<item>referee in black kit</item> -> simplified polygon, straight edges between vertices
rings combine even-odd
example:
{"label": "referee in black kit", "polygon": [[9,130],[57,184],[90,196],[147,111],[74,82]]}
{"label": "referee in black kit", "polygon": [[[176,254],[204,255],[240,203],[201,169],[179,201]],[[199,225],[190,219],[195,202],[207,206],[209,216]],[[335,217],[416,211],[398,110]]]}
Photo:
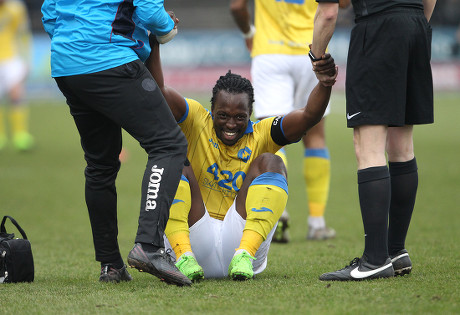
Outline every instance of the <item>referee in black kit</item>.
{"label": "referee in black kit", "polygon": [[433,123],[433,86],[430,62],[431,56],[431,29],[429,21],[437,0],[352,0],[356,23],[352,31],[348,55],[346,79],[346,110],[347,126],[354,129],[353,137],[358,166],[358,191],[365,236],[365,247],[362,257],[353,259],[349,265],[342,269],[321,275],[319,280],[357,280],[383,278],[411,273],[412,264],[405,246],[405,241],[415,202],[418,183],[417,163],[414,155],[413,138],[413,125]]}

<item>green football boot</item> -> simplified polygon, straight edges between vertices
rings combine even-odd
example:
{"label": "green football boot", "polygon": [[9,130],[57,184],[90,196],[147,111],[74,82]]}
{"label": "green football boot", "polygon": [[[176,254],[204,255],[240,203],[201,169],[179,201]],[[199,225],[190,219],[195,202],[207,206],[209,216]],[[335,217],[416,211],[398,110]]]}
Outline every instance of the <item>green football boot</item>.
{"label": "green football boot", "polygon": [[31,135],[27,132],[22,132],[15,134],[13,137],[13,144],[16,149],[20,151],[28,151],[32,149],[34,145],[34,140],[32,135]]}
{"label": "green football boot", "polygon": [[176,264],[176,266],[181,272],[183,274],[188,277],[191,281],[198,281],[204,279],[204,272],[202,268],[198,263],[194,256],[190,255],[183,254],[180,259]]}
{"label": "green football boot", "polygon": [[246,251],[242,249],[241,253],[234,255],[228,269],[228,275],[234,280],[245,280],[252,279],[254,276],[252,261],[256,259],[256,258],[252,256]]}

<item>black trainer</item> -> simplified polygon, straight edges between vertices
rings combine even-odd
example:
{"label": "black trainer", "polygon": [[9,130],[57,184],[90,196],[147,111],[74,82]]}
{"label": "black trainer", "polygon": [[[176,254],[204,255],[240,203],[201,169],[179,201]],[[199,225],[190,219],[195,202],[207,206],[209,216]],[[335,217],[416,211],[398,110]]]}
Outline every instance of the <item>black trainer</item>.
{"label": "black trainer", "polygon": [[129,274],[127,270],[126,265],[119,269],[117,269],[111,264],[106,264],[102,265],[101,270],[99,281],[104,282],[114,282],[118,283],[121,281],[131,281],[132,279],[131,275]]}
{"label": "black trainer", "polygon": [[285,208],[278,222],[278,224],[274,234],[272,238],[272,242],[277,243],[288,243],[290,240],[289,229],[288,231],[289,225],[289,215],[286,209]]}
{"label": "black trainer", "polygon": [[332,272],[322,274],[319,278],[319,280],[326,281],[352,281],[367,280],[372,279],[394,277],[394,270],[390,258],[381,266],[376,266],[368,263],[364,255],[361,259],[357,257],[352,260],[349,265],[342,269]]}
{"label": "black trainer", "polygon": [[410,274],[411,273],[412,265],[411,260],[408,253],[406,249],[402,249],[395,254],[394,255],[390,255],[391,260],[395,272],[395,276],[402,276],[406,274]]}
{"label": "black trainer", "polygon": [[179,286],[190,285],[192,284],[191,280],[180,272],[178,268],[175,265],[170,255],[162,248],[161,248],[155,252],[148,252],[144,251],[141,244],[136,243],[128,255],[128,262],[129,266],[137,269],[141,272],[145,271],[159,278],[169,284],[174,284]]}

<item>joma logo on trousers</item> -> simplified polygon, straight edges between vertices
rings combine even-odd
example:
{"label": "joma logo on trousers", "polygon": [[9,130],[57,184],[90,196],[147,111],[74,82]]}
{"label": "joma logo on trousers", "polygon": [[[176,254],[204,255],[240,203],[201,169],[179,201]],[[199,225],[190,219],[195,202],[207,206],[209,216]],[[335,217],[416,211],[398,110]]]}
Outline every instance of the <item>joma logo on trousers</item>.
{"label": "joma logo on trousers", "polygon": [[145,210],[148,211],[156,209],[156,204],[157,206],[156,200],[158,196],[158,193],[160,189],[161,181],[164,169],[164,168],[159,169],[158,170],[157,165],[154,165],[151,170],[152,172],[150,176],[147,192],[146,206]]}

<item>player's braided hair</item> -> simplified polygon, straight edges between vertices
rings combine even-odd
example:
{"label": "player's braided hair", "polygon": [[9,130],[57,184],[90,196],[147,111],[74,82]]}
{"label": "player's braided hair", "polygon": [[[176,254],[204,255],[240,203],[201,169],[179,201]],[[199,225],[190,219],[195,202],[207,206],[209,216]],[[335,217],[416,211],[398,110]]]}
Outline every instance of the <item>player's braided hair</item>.
{"label": "player's braided hair", "polygon": [[225,76],[220,76],[215,85],[212,91],[211,106],[211,111],[214,107],[216,98],[218,93],[223,90],[229,93],[235,94],[246,93],[249,99],[249,114],[252,114],[254,98],[254,91],[251,82],[247,79],[237,74],[231,73],[230,69]]}

